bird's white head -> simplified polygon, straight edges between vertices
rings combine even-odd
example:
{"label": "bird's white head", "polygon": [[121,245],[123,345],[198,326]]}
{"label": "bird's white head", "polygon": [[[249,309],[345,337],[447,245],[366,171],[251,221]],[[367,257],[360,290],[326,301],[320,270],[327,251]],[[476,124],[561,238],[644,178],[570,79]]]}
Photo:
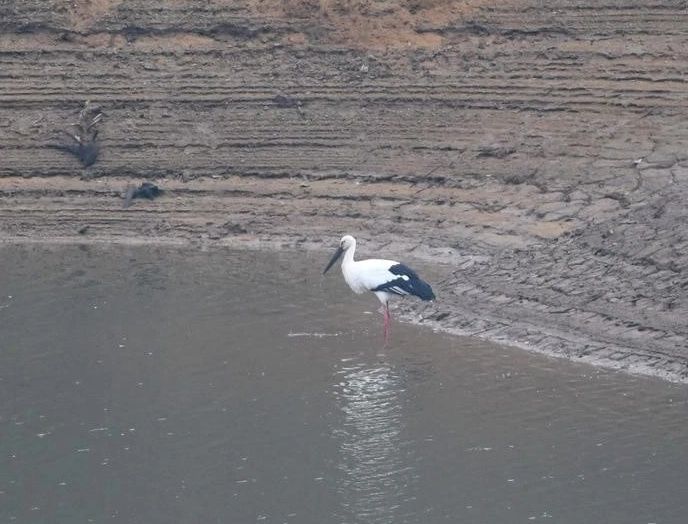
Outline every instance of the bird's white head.
{"label": "bird's white head", "polygon": [[339,246],[327,265],[323,273],[324,274],[332,267],[342,254],[351,249],[355,249],[356,241],[353,236],[349,235],[344,235],[340,241]]}
{"label": "bird's white head", "polygon": [[356,241],[354,237],[350,235],[346,235],[341,238],[340,243],[340,248],[345,251],[356,246]]}

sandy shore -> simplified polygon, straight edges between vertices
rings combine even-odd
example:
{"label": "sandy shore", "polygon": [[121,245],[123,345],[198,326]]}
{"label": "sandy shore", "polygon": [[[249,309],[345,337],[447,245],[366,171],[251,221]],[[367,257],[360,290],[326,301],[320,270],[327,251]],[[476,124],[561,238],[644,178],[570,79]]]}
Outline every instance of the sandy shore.
{"label": "sandy shore", "polygon": [[[434,276],[439,300],[428,307],[409,302],[401,307],[406,318],[459,333],[476,335],[542,352],[679,381],[688,381],[686,198],[688,194],[688,75],[688,15],[668,1],[649,6],[633,1],[604,6],[554,2],[546,12],[538,2],[400,2],[356,3],[292,1],[286,2],[164,2],[165,9],[152,9],[153,3],[104,1],[69,4],[39,1],[5,2],[0,14],[0,241],[146,242],[243,247],[328,249],[345,231],[359,237],[362,253],[414,260]],[[98,160],[89,168],[59,149],[86,99],[102,108]],[[161,197],[122,208],[125,186],[151,180],[165,190]]]}

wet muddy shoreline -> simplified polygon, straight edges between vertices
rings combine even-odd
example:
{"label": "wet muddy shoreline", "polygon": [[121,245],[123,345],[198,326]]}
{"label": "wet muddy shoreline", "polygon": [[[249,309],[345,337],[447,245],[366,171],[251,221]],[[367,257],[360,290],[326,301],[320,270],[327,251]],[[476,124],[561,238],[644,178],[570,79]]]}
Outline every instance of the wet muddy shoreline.
{"label": "wet muddy shoreline", "polygon": [[[44,2],[8,2],[0,10],[0,242],[127,242],[279,249],[328,249],[343,232],[358,236],[362,255],[416,260],[434,274],[439,300],[426,308],[410,302],[400,306],[406,319],[565,357],[679,381],[688,379],[688,331],[686,201],[688,195],[687,56],[686,12],[668,1],[650,6],[632,1],[594,8],[594,16],[560,1],[544,12],[538,3],[384,2],[366,9],[322,1],[316,17],[309,2],[214,2],[203,8],[188,2],[174,2],[159,10],[144,2],[99,2],[47,9]],[[76,156],[59,149],[88,100],[102,109],[97,160],[85,168]],[[127,185],[154,181],[165,192],[154,200],[135,200],[123,210]]]}

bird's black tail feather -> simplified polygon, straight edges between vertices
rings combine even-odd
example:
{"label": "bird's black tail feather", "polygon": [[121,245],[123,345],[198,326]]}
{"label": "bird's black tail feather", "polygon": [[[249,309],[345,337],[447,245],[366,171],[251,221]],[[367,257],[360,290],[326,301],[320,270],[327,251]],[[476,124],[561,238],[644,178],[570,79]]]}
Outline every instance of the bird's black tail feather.
{"label": "bird's black tail feather", "polygon": [[430,285],[424,281],[411,269],[403,264],[397,264],[389,267],[389,273],[400,276],[377,287],[372,291],[385,291],[399,295],[406,295],[411,294],[425,301],[434,300],[436,297]]}
{"label": "bird's black tail feather", "polygon": [[433,300],[436,298],[434,293],[430,285],[421,279],[413,280],[408,282],[412,284],[413,291],[411,293],[425,301]]}

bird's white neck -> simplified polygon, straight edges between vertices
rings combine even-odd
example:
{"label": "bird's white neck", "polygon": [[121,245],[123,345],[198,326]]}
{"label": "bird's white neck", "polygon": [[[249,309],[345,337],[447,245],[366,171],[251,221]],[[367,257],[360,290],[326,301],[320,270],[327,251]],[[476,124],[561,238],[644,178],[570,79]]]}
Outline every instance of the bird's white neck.
{"label": "bird's white neck", "polygon": [[342,266],[349,265],[354,262],[354,256],[356,245],[355,247],[355,244],[349,247],[344,253],[343,257]]}

